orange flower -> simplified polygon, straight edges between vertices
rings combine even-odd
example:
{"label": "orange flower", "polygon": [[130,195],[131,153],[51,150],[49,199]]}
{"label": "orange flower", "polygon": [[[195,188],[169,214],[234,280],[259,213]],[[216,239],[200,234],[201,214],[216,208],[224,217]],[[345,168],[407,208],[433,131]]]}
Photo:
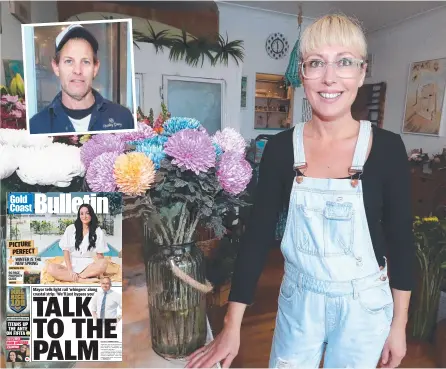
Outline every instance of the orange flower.
{"label": "orange flower", "polygon": [[154,128],[154,131],[158,134],[162,134],[163,132],[163,127],[161,126],[159,127]]}
{"label": "orange flower", "polygon": [[131,152],[132,153],[122,154],[117,157],[114,167],[114,177],[119,190],[127,195],[143,195],[149,189],[150,189],[155,180],[155,166],[151,159],[143,153]]}

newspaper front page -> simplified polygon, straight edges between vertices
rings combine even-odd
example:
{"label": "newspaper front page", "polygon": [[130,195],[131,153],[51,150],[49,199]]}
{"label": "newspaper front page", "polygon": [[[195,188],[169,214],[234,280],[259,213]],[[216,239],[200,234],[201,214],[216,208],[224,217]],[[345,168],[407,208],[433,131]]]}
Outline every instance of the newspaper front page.
{"label": "newspaper front page", "polygon": [[7,193],[7,232],[6,236],[7,258],[7,284],[6,349],[7,361],[12,361],[10,356],[15,356],[15,362],[62,361],[122,361],[122,196],[118,193]]}

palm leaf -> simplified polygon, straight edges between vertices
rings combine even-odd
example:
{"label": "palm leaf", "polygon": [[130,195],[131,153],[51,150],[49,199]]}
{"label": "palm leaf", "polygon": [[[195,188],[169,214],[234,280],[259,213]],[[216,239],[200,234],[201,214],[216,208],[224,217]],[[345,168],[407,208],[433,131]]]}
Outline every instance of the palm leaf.
{"label": "palm leaf", "polygon": [[201,65],[203,68],[204,61],[206,57],[208,58],[212,65],[214,62],[214,57],[211,52],[212,45],[209,42],[206,38],[202,37],[198,38],[196,38],[190,41],[189,40],[189,45],[193,53],[194,58],[191,59],[197,62],[195,64],[195,67],[200,59],[201,59]]}
{"label": "palm leaf", "polygon": [[228,66],[229,58],[232,57],[238,66],[239,65],[239,61],[243,61],[244,57],[244,53],[243,42],[242,40],[236,40],[229,42],[227,34],[226,36],[226,41],[219,33],[217,43],[213,49],[216,53],[214,60],[214,65],[219,61]]}
{"label": "palm leaf", "polygon": [[148,25],[148,34],[135,30],[133,32],[134,41],[146,43],[150,43],[154,45],[156,52],[160,51],[164,51],[164,47],[171,47],[172,40],[168,36],[168,30],[163,30],[159,32],[155,32],[154,28],[152,26],[149,21],[147,21]]}
{"label": "palm leaf", "polygon": [[183,58],[188,65],[196,66],[201,58],[201,52],[198,47],[200,45],[197,43],[198,39],[194,36],[189,36],[192,40],[188,40],[188,35],[185,30],[182,30],[182,35],[178,36],[173,39],[169,57],[169,59],[174,61],[183,60]]}

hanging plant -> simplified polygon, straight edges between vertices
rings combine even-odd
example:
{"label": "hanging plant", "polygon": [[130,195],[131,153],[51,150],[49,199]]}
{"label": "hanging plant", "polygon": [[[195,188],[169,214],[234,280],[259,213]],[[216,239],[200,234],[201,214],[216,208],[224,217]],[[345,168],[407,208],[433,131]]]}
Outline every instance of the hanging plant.
{"label": "hanging plant", "polygon": [[150,43],[154,45],[156,52],[164,51],[164,47],[170,48],[169,59],[173,61],[178,61],[183,60],[189,65],[196,67],[201,60],[201,65],[205,64],[203,60],[208,59],[213,66],[220,62],[228,66],[229,59],[232,58],[238,64],[243,61],[244,55],[243,41],[239,40],[229,41],[227,35],[225,40],[219,33],[215,42],[213,42],[204,37],[197,37],[189,34],[183,29],[181,35],[170,35],[166,29],[157,33],[148,21],[148,34],[135,30],[133,31],[134,43],[139,50],[139,46],[134,42]]}
{"label": "hanging plant", "polygon": [[228,65],[229,58],[232,57],[237,64],[238,65],[239,60],[243,61],[244,56],[243,47],[243,41],[239,40],[235,40],[230,42],[226,34],[226,40],[220,35],[218,35],[218,41],[216,45],[212,46],[214,51],[216,52],[213,62],[214,66],[219,60],[222,64]]}
{"label": "hanging plant", "polygon": [[163,51],[165,47],[168,48],[172,46],[172,40],[168,37],[168,30],[163,30],[159,32],[155,32],[155,31],[149,21],[147,21],[148,25],[148,35],[136,30],[133,30],[134,43],[139,50],[139,46],[134,42],[136,41],[146,43],[150,43],[154,45],[156,52]]}

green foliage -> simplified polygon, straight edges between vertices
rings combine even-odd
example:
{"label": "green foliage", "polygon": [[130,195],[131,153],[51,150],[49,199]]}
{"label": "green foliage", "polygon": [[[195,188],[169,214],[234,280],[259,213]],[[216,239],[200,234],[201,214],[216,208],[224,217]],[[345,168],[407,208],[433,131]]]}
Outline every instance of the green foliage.
{"label": "green foliage", "polygon": [[[215,168],[210,169],[205,173],[196,174],[191,171],[175,167],[169,160],[162,160],[158,172],[157,183],[150,191],[150,196],[153,207],[150,219],[159,235],[158,242],[167,243],[177,243],[190,242],[193,238],[197,225],[201,224],[212,230],[216,237],[222,237],[226,231],[223,220],[226,215],[235,211],[235,206],[244,206],[248,204],[242,200],[243,193],[236,197],[229,194],[222,189],[215,172]],[[163,231],[160,226],[167,225]]]}
{"label": "green foliage", "polygon": [[[64,233],[66,229],[69,225],[74,224],[75,220],[76,219],[59,219],[58,222],[58,234],[60,235],[64,234]],[[31,223],[31,227],[32,229],[32,225]],[[34,233],[39,233],[37,232],[36,232]],[[35,221],[31,222],[32,223]]]}
{"label": "green foliage", "polygon": [[239,60],[243,61],[244,56],[243,47],[243,41],[239,40],[229,42],[227,34],[226,36],[226,40],[220,35],[218,35],[218,43],[211,48],[217,54],[214,56],[213,63],[214,65],[219,61],[227,66],[231,56],[238,66]]}
{"label": "green foliage", "polygon": [[123,201],[122,194],[117,192],[101,192],[96,194],[98,198],[99,197],[107,197],[109,201],[109,207],[110,215],[113,216],[120,214],[123,212]]}
{"label": "green foliage", "polygon": [[[153,44],[157,53],[160,51],[164,51],[164,48],[170,48],[172,45],[172,40],[168,36],[168,30],[163,30],[159,32],[155,32],[152,26],[148,20],[147,22],[148,26],[148,30],[147,34],[134,30],[133,31],[133,35],[134,41],[145,43],[149,43]],[[136,45],[138,48],[140,47]]]}
{"label": "green foliage", "polygon": [[[163,52],[165,47],[170,49],[169,55],[169,59],[173,61],[183,60],[189,65],[197,67],[200,62],[202,67],[206,58],[214,65],[221,63],[228,65],[229,59],[233,58],[237,65],[244,59],[244,54],[243,41],[239,40],[229,41],[227,34],[226,39],[217,33],[215,42],[211,42],[209,37],[196,37],[189,34],[183,29],[180,35],[171,35],[165,30],[156,33],[148,21],[148,29],[146,33],[133,30],[134,42],[151,43],[154,45],[156,52]],[[135,43],[138,48],[140,47]]]}
{"label": "green foliage", "polygon": [[435,217],[426,217],[424,218],[416,217],[413,225],[413,229],[416,246],[416,253],[420,277],[419,284],[413,294],[412,304],[413,320],[413,328],[412,335],[417,338],[427,340],[431,338],[435,326],[441,287],[445,279],[446,257],[446,220],[440,220]]}

